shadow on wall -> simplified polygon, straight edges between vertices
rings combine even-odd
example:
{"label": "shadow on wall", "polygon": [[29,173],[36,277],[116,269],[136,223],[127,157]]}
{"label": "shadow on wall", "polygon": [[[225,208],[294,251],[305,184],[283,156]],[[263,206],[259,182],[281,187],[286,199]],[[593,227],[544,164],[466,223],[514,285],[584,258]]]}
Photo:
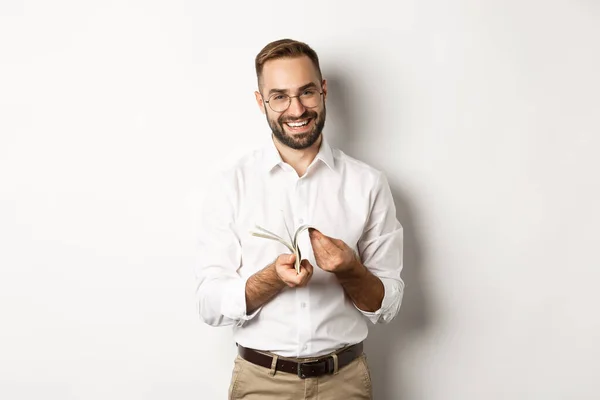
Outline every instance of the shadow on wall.
{"label": "shadow on wall", "polygon": [[[401,366],[405,366],[396,361],[403,359],[403,354],[408,354],[415,337],[424,334],[431,325],[431,314],[428,309],[427,298],[423,285],[423,263],[420,248],[420,238],[410,198],[400,189],[399,185],[390,176],[392,171],[384,171],[389,180],[397,212],[397,218],[404,228],[404,265],[402,276],[406,286],[402,305],[399,315],[389,324],[370,325],[370,333],[365,345],[371,371],[375,400],[399,400],[411,398],[410,383],[405,380]],[[359,137],[364,133],[357,131],[365,120],[361,115],[365,107],[359,103],[357,93],[362,92],[353,86],[353,80],[345,79],[341,71],[329,71],[327,78],[329,95],[327,101],[328,122],[332,123],[324,129],[331,144],[348,154],[372,165],[369,159],[361,156],[360,142]],[[388,146],[385,151],[390,151]]]}

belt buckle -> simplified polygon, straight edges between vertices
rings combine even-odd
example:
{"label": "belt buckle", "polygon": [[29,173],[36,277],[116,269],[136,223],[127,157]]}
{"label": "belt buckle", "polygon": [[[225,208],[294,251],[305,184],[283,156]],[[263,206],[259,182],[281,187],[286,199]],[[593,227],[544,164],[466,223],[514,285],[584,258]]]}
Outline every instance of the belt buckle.
{"label": "belt buckle", "polygon": [[334,369],[334,366],[333,357],[327,357],[326,359],[309,362],[303,363],[298,363],[297,374],[299,378],[303,379],[307,378],[303,370],[303,366],[307,366],[316,365],[323,363],[325,363],[325,373],[328,374],[332,374]]}
{"label": "belt buckle", "polygon": [[306,377],[303,372],[302,369],[302,365],[303,367],[304,363],[298,363],[297,366],[297,376],[301,379],[305,379]]}

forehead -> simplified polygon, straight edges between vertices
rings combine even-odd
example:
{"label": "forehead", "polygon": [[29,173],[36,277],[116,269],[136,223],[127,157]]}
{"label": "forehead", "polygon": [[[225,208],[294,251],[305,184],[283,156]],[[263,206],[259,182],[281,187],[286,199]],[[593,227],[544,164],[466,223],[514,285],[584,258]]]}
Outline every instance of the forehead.
{"label": "forehead", "polygon": [[275,88],[280,89],[286,89],[293,90],[312,82],[319,85],[319,81],[318,72],[310,59],[306,56],[291,58],[283,58],[267,61],[263,67],[261,81],[263,90],[268,91]]}

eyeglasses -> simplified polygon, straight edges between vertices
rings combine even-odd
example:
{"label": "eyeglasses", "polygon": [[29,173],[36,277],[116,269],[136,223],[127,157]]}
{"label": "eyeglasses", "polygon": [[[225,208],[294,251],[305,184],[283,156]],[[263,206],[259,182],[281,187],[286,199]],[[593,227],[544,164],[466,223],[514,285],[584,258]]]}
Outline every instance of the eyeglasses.
{"label": "eyeglasses", "polygon": [[291,104],[292,98],[298,98],[302,105],[306,108],[315,108],[320,104],[321,96],[324,93],[312,88],[304,90],[300,95],[295,96],[291,96],[281,93],[275,93],[270,96],[268,100],[265,101],[274,112],[281,113],[287,110]]}

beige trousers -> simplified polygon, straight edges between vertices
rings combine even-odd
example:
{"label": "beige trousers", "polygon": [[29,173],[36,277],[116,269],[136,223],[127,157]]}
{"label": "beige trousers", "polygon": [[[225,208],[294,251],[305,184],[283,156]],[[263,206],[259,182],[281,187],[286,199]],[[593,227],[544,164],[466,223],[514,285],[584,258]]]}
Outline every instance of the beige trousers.
{"label": "beige trousers", "polygon": [[366,355],[363,354],[352,362],[332,375],[327,374],[319,377],[302,379],[294,374],[278,371],[273,374],[272,370],[251,363],[243,359],[238,355],[235,360],[229,391],[229,400],[372,400],[372,391],[371,380]]}

